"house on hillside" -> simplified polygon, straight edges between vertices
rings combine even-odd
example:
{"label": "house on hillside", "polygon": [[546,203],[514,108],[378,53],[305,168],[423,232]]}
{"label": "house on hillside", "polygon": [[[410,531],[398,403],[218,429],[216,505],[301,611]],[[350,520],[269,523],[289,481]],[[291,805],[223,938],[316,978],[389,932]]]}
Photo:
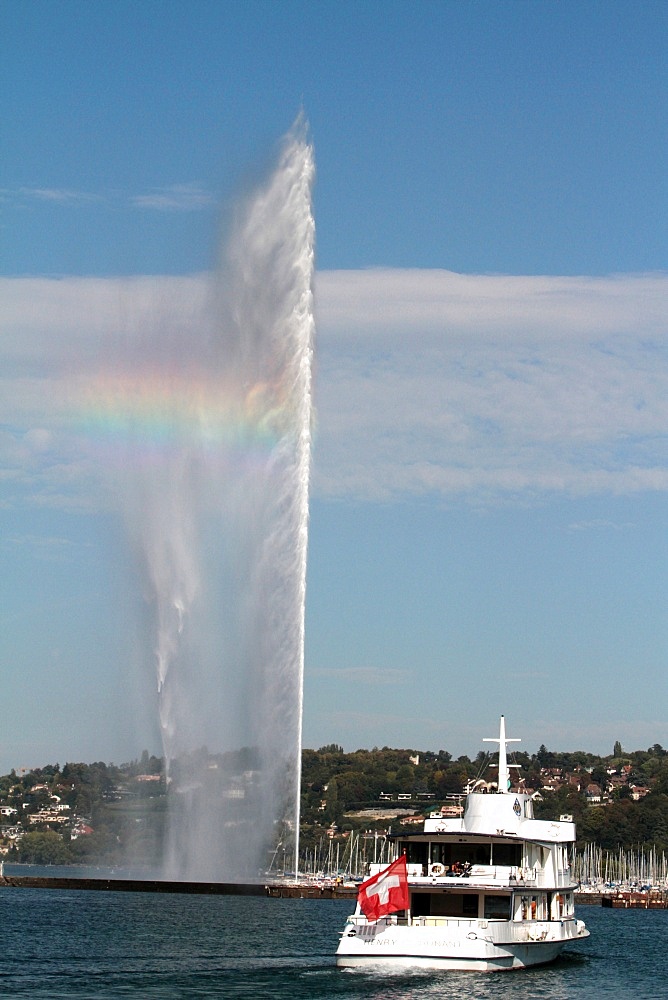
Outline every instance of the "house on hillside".
{"label": "house on hillside", "polygon": [[602,803],[603,798],[600,786],[594,783],[591,783],[586,786],[585,793],[588,805],[598,805]]}

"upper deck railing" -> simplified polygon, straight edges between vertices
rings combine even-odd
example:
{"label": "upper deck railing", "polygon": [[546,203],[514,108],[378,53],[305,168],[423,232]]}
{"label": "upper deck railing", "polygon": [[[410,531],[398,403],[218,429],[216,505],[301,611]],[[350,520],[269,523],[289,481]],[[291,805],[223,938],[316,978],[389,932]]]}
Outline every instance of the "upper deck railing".
{"label": "upper deck railing", "polygon": [[506,942],[535,942],[584,936],[584,924],[571,915],[551,920],[540,919],[516,920],[489,918],[465,918],[449,916],[409,916],[393,914],[369,925],[364,915],[351,915],[341,936],[351,933],[351,927],[356,928],[353,932],[364,937],[377,934],[378,927],[420,927],[440,929],[450,938],[465,938],[470,941],[479,938],[495,943]]}
{"label": "upper deck railing", "polygon": [[[555,879],[548,870],[538,866],[530,867],[498,865],[474,865],[461,874],[448,872],[444,866],[439,864],[425,865],[410,863],[406,866],[410,884],[421,885],[433,885],[453,889],[458,885],[474,888],[492,887],[497,889],[503,886],[510,888],[565,888],[573,885],[572,873],[570,868],[557,870]],[[387,866],[373,863],[370,867],[370,875],[375,875]]]}

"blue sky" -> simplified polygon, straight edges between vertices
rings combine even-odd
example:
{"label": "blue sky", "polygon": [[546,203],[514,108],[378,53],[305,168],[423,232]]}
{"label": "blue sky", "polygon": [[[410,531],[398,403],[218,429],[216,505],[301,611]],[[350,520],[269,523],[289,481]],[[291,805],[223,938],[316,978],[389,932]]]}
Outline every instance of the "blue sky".
{"label": "blue sky", "polygon": [[304,745],[411,746],[474,754],[502,711],[526,748],[611,750],[615,739],[631,750],[667,740],[666,501],[668,482],[666,375],[666,53],[668,14],[661,3],[216,3],[27,3],[2,7],[0,70],[2,81],[0,392],[0,548],[3,563],[0,650],[4,712],[0,769],[71,759],[127,760],[151,739],[134,709],[141,702],[129,622],[141,600],[118,519],[103,506],[93,479],[64,446],[58,376],[64,360],[101,343],[117,319],[119,301],[132,304],[158,275],[178,284],[215,263],[222,222],[235,194],[253,182],[301,108],[309,121],[317,161],[317,412],[308,579]]}

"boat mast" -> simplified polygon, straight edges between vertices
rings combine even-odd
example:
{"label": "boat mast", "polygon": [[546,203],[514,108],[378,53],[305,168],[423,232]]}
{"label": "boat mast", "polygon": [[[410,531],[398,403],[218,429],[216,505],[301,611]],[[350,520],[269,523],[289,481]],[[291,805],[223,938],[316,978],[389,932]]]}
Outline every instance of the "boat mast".
{"label": "boat mast", "polygon": [[521,738],[506,738],[505,733],[505,717],[502,715],[500,719],[500,734],[498,738],[483,738],[483,742],[497,742],[499,746],[498,778],[497,789],[497,793],[508,793],[510,785],[509,770],[507,759],[507,744],[511,742],[521,742]]}

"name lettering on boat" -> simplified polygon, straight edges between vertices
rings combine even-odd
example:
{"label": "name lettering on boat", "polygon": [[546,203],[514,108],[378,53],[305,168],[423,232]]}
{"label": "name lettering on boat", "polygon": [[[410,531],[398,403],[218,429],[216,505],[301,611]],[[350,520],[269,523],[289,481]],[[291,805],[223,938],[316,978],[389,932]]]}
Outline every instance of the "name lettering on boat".
{"label": "name lettering on boat", "polygon": [[[401,944],[397,939],[384,937],[374,939],[368,939],[360,938],[359,940],[368,945],[387,947],[397,947]],[[422,948],[430,947],[439,948],[443,946],[443,939],[423,939],[419,942]],[[448,942],[448,947],[456,950],[462,948],[462,942],[458,941]]]}

